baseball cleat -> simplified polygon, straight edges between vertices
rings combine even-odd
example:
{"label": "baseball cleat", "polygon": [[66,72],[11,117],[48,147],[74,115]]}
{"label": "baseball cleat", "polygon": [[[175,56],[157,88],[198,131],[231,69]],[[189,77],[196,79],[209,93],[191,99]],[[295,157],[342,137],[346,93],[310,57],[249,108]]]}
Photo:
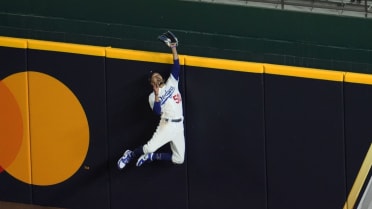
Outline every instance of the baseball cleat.
{"label": "baseball cleat", "polygon": [[134,153],[130,150],[126,150],[122,157],[118,160],[117,165],[119,170],[121,170],[130,162],[132,158],[132,153]]}
{"label": "baseball cleat", "polygon": [[144,163],[153,161],[154,153],[149,153],[147,154],[143,154],[137,161],[136,166],[138,167],[144,164]]}

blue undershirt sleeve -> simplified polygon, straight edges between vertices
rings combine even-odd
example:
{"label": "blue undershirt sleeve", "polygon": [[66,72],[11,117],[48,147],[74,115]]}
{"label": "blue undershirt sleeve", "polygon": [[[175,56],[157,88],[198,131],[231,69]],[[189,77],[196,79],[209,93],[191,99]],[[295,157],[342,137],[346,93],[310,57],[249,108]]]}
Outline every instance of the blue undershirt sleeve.
{"label": "blue undershirt sleeve", "polygon": [[180,68],[179,59],[176,60],[175,59],[171,69],[171,73],[176,80],[180,80],[179,79]]}
{"label": "blue undershirt sleeve", "polygon": [[154,102],[153,111],[158,115],[162,114],[161,113],[161,108],[160,101],[158,102]]}

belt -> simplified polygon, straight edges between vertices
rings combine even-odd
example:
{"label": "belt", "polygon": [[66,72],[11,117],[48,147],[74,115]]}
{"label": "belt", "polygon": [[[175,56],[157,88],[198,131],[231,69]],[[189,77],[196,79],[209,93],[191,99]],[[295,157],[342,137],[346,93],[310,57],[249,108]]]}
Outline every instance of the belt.
{"label": "belt", "polygon": [[182,120],[182,118],[176,119],[171,119],[165,118],[163,119],[167,122],[181,122]]}

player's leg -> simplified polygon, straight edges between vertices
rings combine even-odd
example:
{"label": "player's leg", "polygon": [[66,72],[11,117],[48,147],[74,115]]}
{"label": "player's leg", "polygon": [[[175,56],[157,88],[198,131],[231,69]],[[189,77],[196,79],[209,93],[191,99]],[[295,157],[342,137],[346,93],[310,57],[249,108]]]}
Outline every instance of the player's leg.
{"label": "player's leg", "polygon": [[[172,161],[172,154],[170,153],[151,152],[149,151],[152,149],[146,149],[147,151],[139,157],[137,161],[136,166],[138,166],[138,167],[144,164],[144,163],[148,163],[157,160],[168,161]],[[165,144],[161,145],[164,146]],[[144,147],[145,148],[146,144]],[[155,150],[157,150],[156,148]]]}
{"label": "player's leg", "polygon": [[185,150],[185,140],[183,126],[178,129],[177,136],[175,136],[173,140],[170,142],[170,146],[172,151],[172,162],[176,164],[181,164],[184,162]]}
{"label": "player's leg", "polygon": [[131,162],[132,160],[137,158],[144,154],[143,150],[143,146],[139,146],[141,147],[138,147],[132,151],[130,150],[126,150],[123,155],[124,156],[120,157],[117,163],[118,169],[122,170],[125,166]]}
{"label": "player's leg", "polygon": [[[171,133],[170,131],[165,138],[164,142],[168,143],[169,142],[170,142],[170,146],[172,151],[172,153],[160,153],[150,152],[146,153],[139,158],[137,162],[137,166],[140,166],[145,163],[154,161],[155,160],[170,161],[176,164],[182,164],[184,161],[185,148],[185,144],[184,131],[183,124],[179,124],[175,123],[171,125],[170,124],[171,129]],[[173,140],[168,140],[171,139]]]}
{"label": "player's leg", "polygon": [[138,167],[144,164],[144,163],[148,163],[157,160],[168,161],[172,161],[172,154],[170,153],[159,153],[155,152],[157,153],[148,153],[141,156],[137,161],[136,166],[138,166]]}
{"label": "player's leg", "polygon": [[184,136],[183,127],[177,130],[173,130],[175,134],[171,136],[174,139],[170,141],[169,140],[172,153],[148,153],[143,155],[139,158],[137,162],[137,166],[141,166],[142,164],[147,162],[151,162],[155,160],[170,161],[174,163],[175,164],[181,164],[184,162],[185,148],[185,140]]}
{"label": "player's leg", "polygon": [[173,124],[169,124],[169,122],[164,122],[163,126],[158,127],[157,131],[156,131],[151,139],[143,146],[143,150],[144,154],[139,158],[136,165],[140,166],[145,163],[154,161],[155,160],[164,160],[171,161],[172,155],[171,153],[155,153],[158,149],[168,143],[173,136],[174,135]]}
{"label": "player's leg", "polygon": [[[130,150],[126,150],[123,155],[117,162],[118,169],[122,169],[134,159],[140,157],[146,153],[146,154],[152,152],[153,152],[159,148],[161,146],[167,142],[162,142],[162,138],[160,138],[164,135],[163,133],[165,129],[165,124],[161,121],[158,126],[152,137],[146,145],[142,146],[139,147],[132,151]],[[155,150],[153,151],[150,150]]]}

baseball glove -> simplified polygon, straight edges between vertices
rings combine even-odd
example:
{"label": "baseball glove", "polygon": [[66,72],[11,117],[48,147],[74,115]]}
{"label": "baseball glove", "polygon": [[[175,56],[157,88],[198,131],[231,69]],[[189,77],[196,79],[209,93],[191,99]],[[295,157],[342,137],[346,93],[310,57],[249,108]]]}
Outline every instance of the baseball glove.
{"label": "baseball glove", "polygon": [[175,46],[177,47],[178,45],[178,40],[177,38],[172,32],[168,31],[162,34],[163,35],[158,36],[158,39],[167,45],[168,47]]}

